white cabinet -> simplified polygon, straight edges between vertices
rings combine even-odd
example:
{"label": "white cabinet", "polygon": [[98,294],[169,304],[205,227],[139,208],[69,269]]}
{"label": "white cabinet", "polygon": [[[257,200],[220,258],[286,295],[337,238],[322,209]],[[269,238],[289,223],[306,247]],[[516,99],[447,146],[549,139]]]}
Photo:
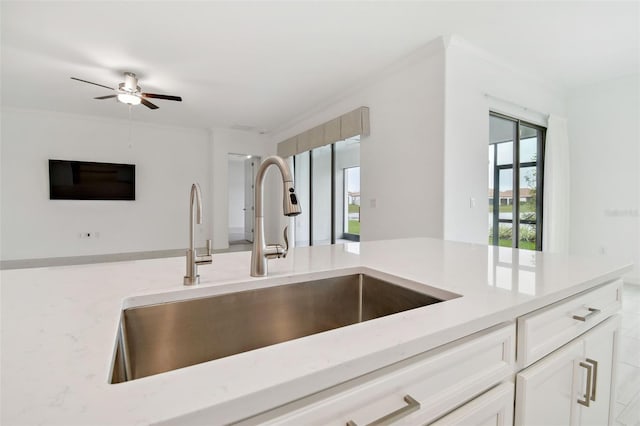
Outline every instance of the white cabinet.
{"label": "white cabinet", "polygon": [[614,363],[617,338],[617,331],[619,327],[619,318],[615,315],[558,350],[517,374],[516,385],[515,425],[609,425],[615,363]]}
{"label": "white cabinet", "polygon": [[584,405],[579,405],[579,416],[581,425],[591,425],[598,426],[612,423],[613,411],[609,408],[613,406],[615,376],[617,343],[620,320],[617,316],[610,319],[607,323],[603,324],[585,335],[584,339],[585,347],[585,362],[592,365],[592,390],[588,407]]}
{"label": "white cabinet", "polygon": [[515,425],[573,425],[578,424],[575,420],[577,409],[574,399],[575,391],[577,387],[574,383],[577,368],[575,361],[581,358],[583,351],[583,342],[579,341],[572,343],[561,349],[518,374],[516,380],[516,402]]}
{"label": "white cabinet", "polygon": [[[511,323],[487,330],[379,370],[258,416],[245,420],[240,424],[303,425],[365,425],[381,419],[392,421],[394,425],[407,425],[426,424],[434,421],[502,382],[513,378],[515,363],[515,325]],[[460,415],[471,416],[477,409],[485,418],[492,417],[480,402]],[[495,400],[491,406],[490,411],[495,408]],[[513,392],[513,382],[508,385]],[[510,406],[514,399],[511,393]]]}

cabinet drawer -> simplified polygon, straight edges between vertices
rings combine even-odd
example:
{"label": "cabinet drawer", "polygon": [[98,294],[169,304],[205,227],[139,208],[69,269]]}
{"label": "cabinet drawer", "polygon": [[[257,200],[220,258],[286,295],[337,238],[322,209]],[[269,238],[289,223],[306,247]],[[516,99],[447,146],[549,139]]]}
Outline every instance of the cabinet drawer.
{"label": "cabinet drawer", "polygon": [[621,308],[622,280],[617,280],[556,303],[518,318],[517,322],[518,328],[517,361],[520,368],[526,367],[546,355],[550,353],[609,317]]}
{"label": "cabinet drawer", "polygon": [[447,415],[431,424],[431,426],[482,425],[509,426],[513,425],[514,395],[514,385],[511,381],[500,385],[490,390]]}
{"label": "cabinet drawer", "polygon": [[[515,324],[509,324],[487,330],[379,370],[295,402],[247,420],[240,424],[344,425],[351,421],[358,425],[368,424],[393,412],[402,410],[396,424],[424,424],[434,420],[512,375],[515,364]],[[419,409],[408,399],[407,394],[420,405]]]}

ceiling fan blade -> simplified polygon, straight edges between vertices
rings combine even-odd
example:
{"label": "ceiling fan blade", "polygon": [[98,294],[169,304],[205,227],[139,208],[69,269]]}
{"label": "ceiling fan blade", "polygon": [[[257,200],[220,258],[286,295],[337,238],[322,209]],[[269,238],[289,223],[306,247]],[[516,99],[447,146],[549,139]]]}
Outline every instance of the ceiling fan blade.
{"label": "ceiling fan blade", "polygon": [[160,99],[176,101],[182,101],[182,98],[179,96],[174,96],[157,94],[147,93],[141,93],[141,96],[149,98],[153,98]]}
{"label": "ceiling fan blade", "polygon": [[102,100],[106,99],[113,98],[117,97],[117,95],[108,95],[106,96],[94,97],[94,99]]}
{"label": "ceiling fan blade", "polygon": [[73,77],[70,77],[71,79],[86,83],[91,84],[102,87],[107,89],[114,90],[116,90],[112,88],[107,86],[92,82],[88,81]]}
{"label": "ceiling fan blade", "polygon": [[143,98],[141,98],[141,103],[147,107],[151,109],[157,109],[160,108],[156,105],[150,102]]}

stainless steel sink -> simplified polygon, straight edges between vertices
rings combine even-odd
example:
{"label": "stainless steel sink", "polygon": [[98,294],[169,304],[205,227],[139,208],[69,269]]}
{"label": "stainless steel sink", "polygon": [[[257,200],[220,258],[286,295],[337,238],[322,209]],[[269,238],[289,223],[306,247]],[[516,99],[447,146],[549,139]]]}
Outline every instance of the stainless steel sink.
{"label": "stainless steel sink", "polygon": [[140,378],[220,358],[408,310],[443,301],[425,294],[363,274],[357,274],[245,291],[189,300],[130,308],[123,311],[114,362],[111,383],[117,383]]}

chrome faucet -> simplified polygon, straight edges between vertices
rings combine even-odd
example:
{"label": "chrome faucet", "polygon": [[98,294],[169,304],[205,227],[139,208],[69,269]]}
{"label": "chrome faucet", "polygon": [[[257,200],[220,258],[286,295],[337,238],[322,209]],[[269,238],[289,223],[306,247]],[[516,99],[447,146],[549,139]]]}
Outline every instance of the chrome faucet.
{"label": "chrome faucet", "polygon": [[[190,197],[189,235],[189,240],[190,246],[186,253],[186,274],[184,277],[184,286],[199,284],[198,265],[208,264],[212,264],[212,250],[211,239],[207,240],[207,254],[198,256],[195,246],[195,230],[194,215],[196,215],[195,219],[197,224],[202,224],[202,212],[201,191],[198,183],[194,183],[191,188]],[[196,210],[194,210],[194,202],[196,206]]]}
{"label": "chrome faucet", "polygon": [[264,229],[264,210],[263,205],[264,177],[269,166],[274,165],[279,169],[283,182],[283,211],[285,216],[295,216],[301,213],[300,206],[297,199],[293,185],[293,179],[289,168],[285,161],[279,156],[270,156],[265,159],[257,170],[255,188],[255,234],[252,251],[251,262],[251,276],[258,277],[267,275],[267,259],[286,257],[288,250],[287,226],[284,230],[284,247],[279,244],[265,244]]}

